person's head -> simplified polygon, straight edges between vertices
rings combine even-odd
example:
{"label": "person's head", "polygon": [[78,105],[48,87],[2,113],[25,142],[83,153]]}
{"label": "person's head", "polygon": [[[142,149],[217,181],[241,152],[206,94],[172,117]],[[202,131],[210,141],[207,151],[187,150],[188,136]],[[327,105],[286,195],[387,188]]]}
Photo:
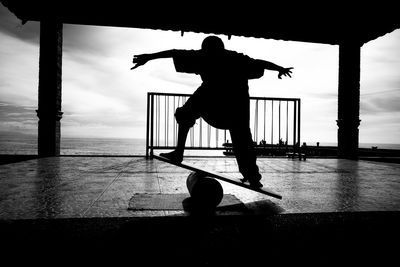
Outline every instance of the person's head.
{"label": "person's head", "polygon": [[224,44],[222,40],[219,37],[215,36],[209,36],[205,38],[202,43],[201,48],[204,52],[211,53],[219,52],[224,50]]}

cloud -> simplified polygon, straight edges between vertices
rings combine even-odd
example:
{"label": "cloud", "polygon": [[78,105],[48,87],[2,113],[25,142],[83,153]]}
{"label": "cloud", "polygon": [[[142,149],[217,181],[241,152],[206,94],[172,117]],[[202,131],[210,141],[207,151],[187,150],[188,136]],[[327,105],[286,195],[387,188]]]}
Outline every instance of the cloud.
{"label": "cloud", "polygon": [[0,3],[0,32],[12,37],[17,38],[23,41],[37,44],[39,43],[40,23],[31,21],[23,25],[19,19],[5,7]]}
{"label": "cloud", "polygon": [[361,116],[361,123],[359,128],[360,136],[360,142],[369,143],[385,143],[400,144],[400,130],[399,113],[381,113],[377,114],[372,113]]}
{"label": "cloud", "polygon": [[38,79],[38,67],[39,51],[37,44],[22,41],[16,38],[8,36],[1,32],[0,33],[0,99],[2,101],[16,105],[25,106],[33,106],[37,105]]}
{"label": "cloud", "polygon": [[31,107],[27,107],[17,106],[9,103],[1,102],[0,105],[0,128],[2,132],[14,132],[28,134],[35,134],[37,131],[37,126],[38,120],[35,111]]}
{"label": "cloud", "polygon": [[399,89],[396,89],[379,92],[366,94],[362,96],[361,107],[361,114],[372,114],[377,115],[380,113],[400,113],[400,86]]}
{"label": "cloud", "polygon": [[[383,118],[390,116],[396,123],[400,124],[398,113],[400,112],[400,105],[398,104],[400,100],[400,77],[398,71],[400,68],[400,29],[368,43],[363,46],[361,50],[361,76],[360,87],[361,109],[360,113],[364,116],[380,116]],[[391,113],[398,114],[395,116],[391,116]]]}
{"label": "cloud", "polygon": [[[103,35],[98,33],[102,32],[95,29],[96,28],[104,28],[106,27],[87,26],[68,24],[63,24],[63,48],[64,52],[70,52],[72,51],[76,53],[75,55],[80,55],[80,53],[91,54],[97,55],[97,54],[105,56],[110,51],[109,48],[110,40]],[[35,21],[29,21],[23,25],[19,19],[5,7],[0,4],[0,32],[8,36],[19,39],[25,42],[31,42],[29,43],[39,44],[40,36],[40,23]]]}
{"label": "cloud", "polygon": [[167,66],[165,69],[152,70],[150,73],[152,79],[156,79],[162,82],[172,83],[173,84],[180,87],[183,86],[187,87],[191,90],[197,89],[201,84],[201,80],[199,76],[191,74],[180,73],[176,73],[174,70],[174,65],[173,67],[172,59],[169,65],[169,70]]}
{"label": "cloud", "polygon": [[113,38],[109,39],[105,33],[108,29],[104,27],[94,26],[87,26],[68,24],[63,24],[63,53],[70,53],[72,57],[74,55],[78,57],[83,55],[87,58],[99,57],[102,58],[106,57],[112,52],[112,48],[111,43],[115,41]]}

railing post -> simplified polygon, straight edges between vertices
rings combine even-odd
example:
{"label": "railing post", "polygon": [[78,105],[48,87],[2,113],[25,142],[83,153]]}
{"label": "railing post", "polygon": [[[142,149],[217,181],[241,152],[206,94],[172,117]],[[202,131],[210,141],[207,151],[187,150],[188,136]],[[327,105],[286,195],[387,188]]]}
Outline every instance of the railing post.
{"label": "railing post", "polygon": [[274,116],[274,100],[272,100],[271,105],[271,146],[273,146],[273,134],[274,118],[273,120]]}
{"label": "railing post", "polygon": [[294,101],[294,109],[293,124],[294,122],[293,129],[293,151],[294,153],[297,152],[297,145],[298,145],[296,141],[297,141],[296,137],[297,121],[297,101]]}
{"label": "railing post", "polygon": [[288,129],[289,125],[289,102],[287,99],[286,104],[286,141],[285,139],[286,145],[286,153],[288,150],[288,142],[289,137],[288,133],[289,127]]}
{"label": "railing post", "polygon": [[279,100],[279,108],[278,123],[278,133],[279,147],[280,149],[281,143],[281,100]]}
{"label": "railing post", "polygon": [[300,120],[301,122],[300,118],[301,106],[300,99],[298,99],[298,115],[297,119],[298,123],[297,134],[298,143],[297,141],[299,148],[299,158],[301,161],[301,152],[300,145],[301,147],[300,142],[301,144],[300,137]]}
{"label": "railing post", "polygon": [[149,157],[149,125],[150,109],[150,97],[148,92],[147,97],[147,106],[146,123],[146,159],[150,158]]}
{"label": "railing post", "polygon": [[151,112],[150,129],[150,159],[154,158],[153,157],[154,138],[154,94],[150,94]]}

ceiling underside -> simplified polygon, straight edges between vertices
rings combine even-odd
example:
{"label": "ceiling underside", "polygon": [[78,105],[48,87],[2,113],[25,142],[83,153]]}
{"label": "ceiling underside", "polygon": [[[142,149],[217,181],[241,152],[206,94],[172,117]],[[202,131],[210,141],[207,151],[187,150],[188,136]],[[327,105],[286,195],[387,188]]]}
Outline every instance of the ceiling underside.
{"label": "ceiling underside", "polygon": [[362,9],[350,9],[346,6],[321,1],[324,5],[314,6],[293,6],[276,7],[272,5],[256,6],[244,3],[218,7],[204,4],[197,7],[194,2],[190,2],[186,5],[181,5],[170,3],[161,5],[157,2],[147,1],[146,4],[133,5],[131,1],[96,1],[93,5],[92,1],[54,1],[50,4],[42,1],[0,0],[7,8],[23,22],[30,21],[57,20],[63,23],[105,26],[138,28],[227,35],[282,40],[332,44],[340,44],[346,42],[355,42],[361,45],[400,28],[399,16],[394,12],[395,8],[374,6]]}

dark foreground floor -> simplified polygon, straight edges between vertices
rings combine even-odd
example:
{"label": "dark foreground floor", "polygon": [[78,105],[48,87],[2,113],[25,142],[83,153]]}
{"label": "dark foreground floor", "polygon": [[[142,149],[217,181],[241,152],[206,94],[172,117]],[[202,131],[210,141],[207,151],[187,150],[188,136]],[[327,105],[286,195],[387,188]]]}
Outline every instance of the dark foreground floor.
{"label": "dark foreground floor", "polygon": [[[136,266],[182,265],[255,266],[280,265],[285,263],[324,266],[333,264],[341,266],[366,264],[389,265],[391,260],[397,260],[400,218],[400,166],[396,164],[329,159],[310,159],[306,161],[264,158],[257,161],[263,173],[263,183],[284,196],[282,200],[274,199],[227,184],[223,183],[224,193],[235,195],[247,209],[234,212],[199,213],[194,210],[129,210],[129,201],[134,194],[175,194],[187,192],[185,181],[189,172],[158,161],[148,161],[142,158],[72,157],[54,158],[31,159],[23,162],[2,165],[0,169],[0,230],[2,263],[10,259],[14,266],[20,263],[58,266],[62,264],[116,266],[120,264]],[[238,176],[233,158],[219,158],[211,159],[191,158],[190,163]]]}
{"label": "dark foreground floor", "polygon": [[328,266],[333,263],[342,266],[353,264],[369,264],[374,263],[380,266],[388,266],[391,261],[398,259],[398,249],[400,217],[398,212],[355,212],[351,213],[332,213],[290,214],[267,216],[193,216],[114,218],[80,218],[4,221],[0,222],[2,241],[2,259],[11,258],[13,263],[51,265],[55,263],[78,264],[103,264],[115,266],[126,262],[133,266],[148,266],[166,264],[191,266],[215,264],[225,266],[237,265],[253,266],[253,264],[264,266],[275,264],[302,264]]}

